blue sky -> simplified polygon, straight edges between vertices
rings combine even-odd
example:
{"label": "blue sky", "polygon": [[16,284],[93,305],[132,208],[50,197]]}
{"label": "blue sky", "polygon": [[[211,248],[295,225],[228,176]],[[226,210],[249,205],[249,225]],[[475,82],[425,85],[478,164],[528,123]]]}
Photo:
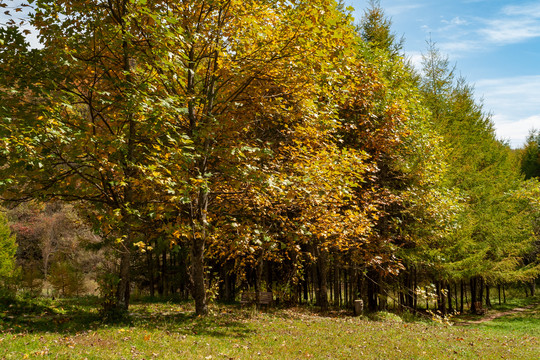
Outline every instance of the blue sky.
{"label": "blue sky", "polygon": [[[426,40],[431,38],[443,54],[447,55],[451,64],[455,64],[458,74],[466,78],[469,83],[475,86],[477,98],[483,100],[485,110],[491,113],[498,137],[509,141],[512,147],[521,147],[530,129],[540,129],[540,1],[478,0],[381,0],[381,5],[393,23],[393,30],[399,36],[403,35],[405,39],[404,49],[408,57],[416,64],[421,63],[421,54],[426,51]],[[344,0],[346,4],[355,7],[355,18],[359,21],[368,5],[368,0]]]}

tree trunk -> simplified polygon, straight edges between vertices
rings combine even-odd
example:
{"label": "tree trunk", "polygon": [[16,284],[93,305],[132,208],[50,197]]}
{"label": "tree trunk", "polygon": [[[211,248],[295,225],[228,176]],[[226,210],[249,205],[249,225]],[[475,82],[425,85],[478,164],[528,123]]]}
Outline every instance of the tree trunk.
{"label": "tree trunk", "polygon": [[165,248],[162,253],[161,273],[162,291],[164,296],[167,296],[169,291],[167,283],[167,251]]}
{"label": "tree trunk", "polygon": [[204,269],[204,255],[207,226],[207,220],[208,194],[204,189],[200,189],[195,209],[192,203],[191,215],[192,231],[191,258],[192,295],[195,301],[195,309],[197,315],[207,315],[208,311],[205,282]]}
{"label": "tree trunk", "polygon": [[407,306],[409,310],[414,310],[414,292],[413,290],[415,285],[414,284],[415,278],[414,269],[413,267],[412,271],[408,272],[406,285],[404,291],[405,291],[405,295],[406,305]]}
{"label": "tree trunk", "polygon": [[146,252],[147,258],[147,262],[149,277],[149,286],[150,296],[153,298],[155,295],[155,281],[154,277],[153,258],[153,251],[148,251]]}
{"label": "tree trunk", "polygon": [[348,269],[343,269],[343,286],[344,290],[343,301],[344,306],[347,307],[349,304],[349,294]]}
{"label": "tree trunk", "polygon": [[445,314],[447,313],[446,304],[446,297],[444,293],[445,288],[444,283],[444,281],[438,281],[436,282],[437,300],[437,307],[441,314]]}
{"label": "tree trunk", "polygon": [[120,266],[120,277],[117,290],[116,303],[118,309],[127,310],[129,306],[130,294],[130,271],[131,251],[129,245],[125,245],[122,250]]}
{"label": "tree trunk", "polygon": [[463,314],[464,312],[464,297],[466,289],[465,290],[465,285],[463,280],[461,280],[460,283],[460,314]]}
{"label": "tree trunk", "polygon": [[447,288],[447,295],[448,309],[448,313],[452,313],[454,309],[453,310],[452,295],[451,283],[449,282],[448,281]]}
{"label": "tree trunk", "polygon": [[417,267],[416,269],[416,265],[414,268],[414,276],[413,289],[412,287],[413,293],[413,310],[416,312],[418,308],[418,295],[416,290],[418,286]]}
{"label": "tree trunk", "polygon": [[476,301],[481,303],[483,302],[484,292],[484,285],[485,283],[483,278],[479,278],[477,282],[479,285],[478,296]]}
{"label": "tree trunk", "polygon": [[376,311],[378,308],[378,298],[379,288],[376,282],[378,278],[378,274],[374,271],[368,271],[367,287],[368,307],[369,311]]}
{"label": "tree trunk", "polygon": [[459,308],[458,293],[458,286],[456,282],[454,285],[454,292],[455,304],[455,308],[456,312],[457,312]]}
{"label": "tree trunk", "polygon": [[308,276],[306,273],[303,278],[302,282],[303,288],[302,286],[303,292],[303,300],[307,303],[309,299],[309,281]]}
{"label": "tree trunk", "polygon": [[192,261],[191,275],[192,277],[192,295],[195,301],[196,315],[206,315],[208,311],[206,300],[206,295],[204,271],[204,239],[195,236],[192,241],[191,255]]}
{"label": "tree trunk", "polygon": [[328,251],[325,249],[319,249],[314,247],[317,257],[317,273],[318,277],[317,286],[317,304],[324,311],[328,310],[328,288],[327,284],[328,272]]}
{"label": "tree trunk", "polygon": [[[130,294],[130,277],[131,247],[133,243],[133,235],[131,225],[132,217],[127,209],[133,202],[134,198],[133,189],[133,183],[137,170],[133,165],[135,156],[135,151],[137,132],[137,124],[132,113],[128,113],[127,120],[127,146],[123,171],[126,182],[124,189],[123,200],[125,207],[122,208],[122,216],[126,226],[124,229],[124,240],[121,246],[120,280],[118,284],[116,304],[119,309],[127,310],[129,306]],[[129,84],[132,80],[132,74],[134,70],[130,57],[130,53],[127,31],[124,20],[124,15],[127,15],[127,8],[125,3],[120,10],[118,8],[123,40],[122,44],[123,68],[126,73],[126,80]]]}
{"label": "tree trunk", "polygon": [[474,277],[470,279],[471,300],[471,304],[470,309],[471,313],[475,314],[477,310],[476,307],[477,296],[476,285],[476,277]]}

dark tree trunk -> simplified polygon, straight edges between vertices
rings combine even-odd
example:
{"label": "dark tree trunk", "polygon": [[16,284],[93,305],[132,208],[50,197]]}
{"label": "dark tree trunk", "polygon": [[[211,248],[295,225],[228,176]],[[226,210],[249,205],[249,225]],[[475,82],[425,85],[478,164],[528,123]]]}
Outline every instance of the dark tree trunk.
{"label": "dark tree trunk", "polygon": [[158,293],[160,297],[164,297],[164,285],[165,281],[164,279],[165,275],[163,270],[165,266],[163,264],[163,257],[160,261],[160,254],[156,252],[156,263],[158,270],[158,276],[159,274],[158,281]]}
{"label": "dark tree trunk", "polygon": [[454,285],[454,290],[455,306],[456,312],[457,312],[459,308],[458,291],[458,286],[456,282]]}
{"label": "dark tree trunk", "polygon": [[168,295],[167,276],[167,250],[163,250],[162,254],[161,273],[161,277],[162,295],[166,296]]}
{"label": "dark tree trunk", "polygon": [[413,291],[415,285],[414,284],[415,279],[414,268],[413,271],[408,273],[407,278],[406,286],[404,290],[405,291],[406,305],[407,306],[409,310],[415,310],[414,299],[415,292]]}
{"label": "dark tree trunk", "polygon": [[448,305],[448,313],[450,313],[450,315],[453,311],[452,295],[452,291],[450,282],[449,281],[447,285],[447,289],[448,299],[447,297]]}
{"label": "dark tree trunk", "polygon": [[379,287],[376,281],[378,280],[378,274],[373,270],[368,271],[367,286],[367,291],[368,307],[369,311],[376,311],[378,308],[378,299]]}
{"label": "dark tree trunk", "polygon": [[478,285],[479,283],[479,288],[477,294],[478,296],[476,300],[478,302],[483,303],[484,291],[484,285],[485,283],[483,278],[479,277],[477,283]]}
{"label": "dark tree trunk", "polygon": [[418,299],[418,295],[416,290],[418,286],[417,267],[416,269],[416,265],[414,268],[414,273],[413,292],[413,308],[415,312],[416,312],[418,308],[418,303],[417,305]]}
{"label": "dark tree trunk", "polygon": [[461,280],[460,283],[460,314],[463,314],[464,312],[464,297],[466,289],[465,290],[465,285],[463,280]]}
{"label": "dark tree trunk", "polygon": [[473,314],[477,312],[476,304],[477,298],[477,291],[476,284],[477,280],[476,277],[474,277],[470,279],[471,302],[470,310]]}
{"label": "dark tree trunk", "polygon": [[302,280],[303,290],[303,300],[307,303],[309,299],[308,279],[307,273]]}
{"label": "dark tree trunk", "polygon": [[346,308],[349,304],[349,295],[348,276],[348,269],[344,268],[346,269],[343,269],[343,288],[344,292],[343,297],[343,304]]}
{"label": "dark tree trunk", "polygon": [[351,271],[352,271],[350,284],[351,292],[350,290],[351,296],[351,306],[354,306],[354,301],[359,298],[358,297],[359,295],[357,287],[358,281],[358,273],[356,269],[352,267]]}
{"label": "dark tree trunk", "polygon": [[149,288],[150,296],[153,298],[155,295],[155,280],[154,276],[153,257],[153,251],[148,251],[146,252],[147,258],[148,274],[149,278]]}
{"label": "dark tree trunk", "polygon": [[328,291],[327,284],[328,262],[328,250],[322,249],[318,251],[317,263],[318,277],[318,285],[317,303],[321,308],[324,311],[328,310]]}
{"label": "dark tree trunk", "polygon": [[446,304],[446,297],[444,293],[445,286],[443,281],[438,281],[436,282],[437,300],[438,309],[442,315],[447,313]]}
{"label": "dark tree trunk", "polygon": [[117,304],[116,304],[119,309],[127,310],[129,306],[130,296],[130,273],[131,251],[128,245],[123,246],[121,257],[120,268],[120,280],[118,284],[117,293]]}
{"label": "dark tree trunk", "polygon": [[204,269],[204,255],[206,235],[208,198],[208,193],[202,188],[199,192],[198,200],[196,204],[196,208],[192,208],[191,213],[192,222],[191,264],[192,288],[192,295],[195,301],[196,315],[207,315],[208,311],[205,282]]}

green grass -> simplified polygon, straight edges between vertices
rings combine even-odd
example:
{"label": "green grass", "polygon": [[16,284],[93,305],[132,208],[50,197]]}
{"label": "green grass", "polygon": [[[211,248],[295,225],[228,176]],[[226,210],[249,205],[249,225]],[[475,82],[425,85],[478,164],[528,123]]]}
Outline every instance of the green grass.
{"label": "green grass", "polygon": [[503,334],[509,332],[526,335],[534,336],[540,339],[540,297],[539,296],[533,298],[531,297],[524,299],[516,299],[510,300],[508,304],[501,306],[494,306],[492,312],[503,311],[508,311],[514,308],[520,307],[521,308],[530,307],[526,311],[518,312],[494,319],[491,321],[483,323],[477,326],[483,329]]}
{"label": "green grass", "polygon": [[288,309],[271,309],[265,312],[231,306],[212,306],[211,314],[204,318],[194,317],[192,303],[158,302],[138,302],[131,307],[129,317],[115,323],[102,323],[97,311],[98,301],[92,298],[69,300],[27,300],[9,304],[0,304],[0,359],[46,358],[75,359],[330,359],[540,359],[540,340],[538,332],[540,314],[537,306],[529,315],[532,320],[508,318],[500,320],[500,325],[450,326],[424,321],[406,322],[396,315],[384,313],[359,318],[338,314],[318,314],[304,308]]}

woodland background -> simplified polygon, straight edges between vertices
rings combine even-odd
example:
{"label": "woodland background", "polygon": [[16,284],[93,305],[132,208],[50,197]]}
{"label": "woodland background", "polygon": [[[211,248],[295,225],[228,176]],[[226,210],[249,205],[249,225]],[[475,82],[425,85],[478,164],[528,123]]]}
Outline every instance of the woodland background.
{"label": "woodland background", "polygon": [[193,297],[198,315],[207,314],[209,300],[236,301],[241,290],[271,290],[279,304],[311,303],[321,307],[350,307],[355,299],[362,299],[371,311],[387,308],[389,302],[409,311],[436,307],[442,314],[490,305],[490,291],[518,286],[533,296],[540,269],[540,131],[532,129],[525,147],[516,150],[496,138],[490,116],[474,98],[474,90],[432,43],[428,43],[421,69],[415,69],[402,54],[402,41],[392,33],[391,23],[378,2],[373,1],[358,25],[352,22],[351,12],[338,1],[138,0],[41,0],[19,5],[0,0],[7,14],[26,13],[43,46],[35,49],[26,42],[20,23],[12,20],[0,26],[0,193],[5,206],[0,222],[0,285],[3,297],[19,294],[66,296],[100,293],[104,312],[120,313],[128,309],[131,295]]}

